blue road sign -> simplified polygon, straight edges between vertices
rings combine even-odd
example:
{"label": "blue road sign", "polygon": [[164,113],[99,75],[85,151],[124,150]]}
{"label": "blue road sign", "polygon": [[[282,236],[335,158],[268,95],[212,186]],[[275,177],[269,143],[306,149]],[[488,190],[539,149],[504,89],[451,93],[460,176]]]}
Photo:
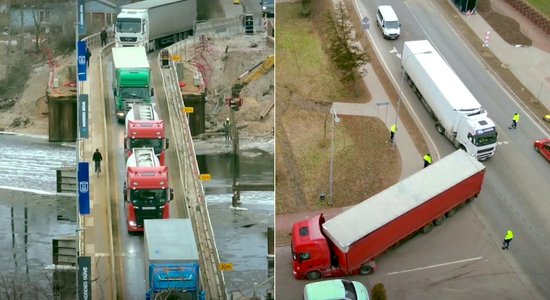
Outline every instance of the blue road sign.
{"label": "blue road sign", "polygon": [[87,66],[86,61],[86,50],[87,48],[86,41],[78,41],[77,62],[78,80],[81,81],[86,81],[86,70]]}
{"label": "blue road sign", "polygon": [[78,192],[79,212],[81,215],[85,215],[90,214],[90,206],[89,183],[89,162],[79,162],[78,169]]}
{"label": "blue road sign", "polygon": [[88,117],[88,94],[79,94],[78,97],[78,103],[79,125],[79,134],[80,132],[79,138],[84,139],[85,139],[89,138]]}

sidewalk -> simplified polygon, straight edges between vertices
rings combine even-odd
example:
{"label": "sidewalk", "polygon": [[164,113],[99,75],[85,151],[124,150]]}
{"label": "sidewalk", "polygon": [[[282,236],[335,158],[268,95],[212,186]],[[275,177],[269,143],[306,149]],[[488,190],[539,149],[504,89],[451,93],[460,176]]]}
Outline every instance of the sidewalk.
{"label": "sidewalk", "polygon": [[509,5],[503,1],[492,0],[491,3],[495,11],[515,19],[520,25],[523,33],[532,40],[534,46],[524,47],[509,44],[503,40],[493,28],[478,14],[474,14],[469,17],[461,15],[468,26],[483,40],[486,32],[490,30],[489,48],[503,64],[508,66],[517,79],[550,111],[550,36],[543,32]]}
{"label": "sidewalk", "polygon": [[[106,136],[104,104],[102,94],[102,87],[99,79],[100,69],[99,63],[100,47],[90,47],[92,54],[87,72],[87,80],[81,83],[82,94],[88,94],[88,119],[89,139],[81,139],[79,151],[81,161],[89,162],[90,198],[91,215],[80,216],[85,229],[82,233],[84,243],[83,255],[92,257],[92,269],[91,278],[98,279],[92,282],[92,298],[107,298],[114,297],[116,290],[114,266],[112,262],[113,244],[110,238],[112,234],[106,234],[111,231],[110,210],[110,191],[108,187],[109,177],[108,171],[109,165]],[[92,155],[97,147],[103,155],[102,170],[100,176],[96,176],[93,169]]]}
{"label": "sidewalk", "polygon": [[[518,47],[506,43],[488,24],[480,15],[476,14],[469,17],[462,15],[469,27],[477,33],[482,41],[486,31],[491,31],[490,48],[503,64],[508,65],[513,74],[541,101],[546,108],[550,108],[550,36],[546,35],[533,24],[523,17],[503,1],[493,0],[492,2],[494,9],[503,14],[512,17],[521,24],[522,31],[533,41],[533,47]],[[372,100],[367,104],[357,107],[353,107],[347,104],[339,103],[334,104],[337,114],[347,114],[376,116],[385,122],[389,135],[389,128],[395,121],[396,109],[389,104],[386,118],[385,113],[385,107],[376,108],[376,103],[386,102],[390,100],[385,92],[380,81],[369,63],[366,67],[367,73],[363,78],[368,89],[372,96]],[[406,178],[422,168],[422,155],[417,150],[407,130],[402,123],[398,122],[398,130],[396,134],[396,143],[402,162],[402,170],[400,179]],[[328,220],[350,207],[344,207],[276,216],[276,232],[290,233],[295,222],[309,218],[318,214],[323,213]],[[360,10],[365,9],[360,5],[356,7]],[[359,15],[365,15],[359,11]]]}

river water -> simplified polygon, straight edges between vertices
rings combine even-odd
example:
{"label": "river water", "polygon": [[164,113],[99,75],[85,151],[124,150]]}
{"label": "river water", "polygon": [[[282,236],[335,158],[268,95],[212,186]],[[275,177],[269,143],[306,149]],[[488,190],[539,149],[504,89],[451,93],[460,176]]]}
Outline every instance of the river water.
{"label": "river water", "polygon": [[[25,290],[31,280],[34,293],[48,296],[49,275],[44,271],[44,267],[52,264],[52,239],[75,235],[76,197],[55,195],[55,168],[73,166],[76,160],[74,144],[70,145],[50,143],[45,139],[26,136],[0,135],[0,249],[3,253],[0,257],[0,278],[15,278],[21,283],[13,288]],[[217,246],[221,261],[233,264],[233,271],[224,272],[227,292],[237,291],[245,295],[250,295],[255,291],[262,295],[272,284],[265,284],[255,289],[255,284],[260,284],[268,280],[267,255],[267,227],[273,227],[274,211],[274,192],[257,191],[243,192],[241,196],[242,205],[240,210],[231,209],[231,172],[228,154],[198,156],[201,170],[207,170],[212,176],[213,180],[205,183],[206,197]],[[262,151],[245,151],[241,157],[241,183],[273,183],[273,155]],[[4,290],[0,282],[0,291]]]}

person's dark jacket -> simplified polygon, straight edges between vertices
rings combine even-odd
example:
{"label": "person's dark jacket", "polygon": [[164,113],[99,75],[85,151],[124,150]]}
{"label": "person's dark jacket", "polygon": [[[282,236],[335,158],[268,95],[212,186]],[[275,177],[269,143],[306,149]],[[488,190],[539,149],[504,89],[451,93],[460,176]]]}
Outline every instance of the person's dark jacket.
{"label": "person's dark jacket", "polygon": [[106,31],[104,30],[102,30],[100,34],[100,36],[101,40],[102,40],[106,41],[108,36]]}
{"label": "person's dark jacket", "polygon": [[95,162],[102,161],[102,156],[100,152],[98,151],[97,151],[93,153],[93,161]]}

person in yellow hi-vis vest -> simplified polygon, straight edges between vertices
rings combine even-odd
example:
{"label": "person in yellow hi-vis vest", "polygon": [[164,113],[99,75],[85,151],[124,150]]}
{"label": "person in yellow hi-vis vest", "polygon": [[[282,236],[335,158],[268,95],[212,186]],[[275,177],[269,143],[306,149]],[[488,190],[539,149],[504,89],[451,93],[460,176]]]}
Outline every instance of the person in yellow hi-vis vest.
{"label": "person in yellow hi-vis vest", "polygon": [[520,118],[519,114],[517,113],[515,113],[512,119],[512,125],[508,128],[511,129],[516,129],[517,127],[517,123],[519,122]]}
{"label": "person in yellow hi-vis vest", "polygon": [[514,236],[512,231],[510,230],[508,230],[506,235],[504,239],[502,249],[509,249],[510,242],[511,242]]}
{"label": "person in yellow hi-vis vest", "polygon": [[390,129],[390,140],[393,144],[394,140],[394,137],[397,130],[397,128],[396,124],[393,124]]}
{"label": "person in yellow hi-vis vest", "polygon": [[424,168],[430,165],[431,165],[432,161],[431,155],[428,153],[429,154],[425,154],[423,158],[424,160]]}

